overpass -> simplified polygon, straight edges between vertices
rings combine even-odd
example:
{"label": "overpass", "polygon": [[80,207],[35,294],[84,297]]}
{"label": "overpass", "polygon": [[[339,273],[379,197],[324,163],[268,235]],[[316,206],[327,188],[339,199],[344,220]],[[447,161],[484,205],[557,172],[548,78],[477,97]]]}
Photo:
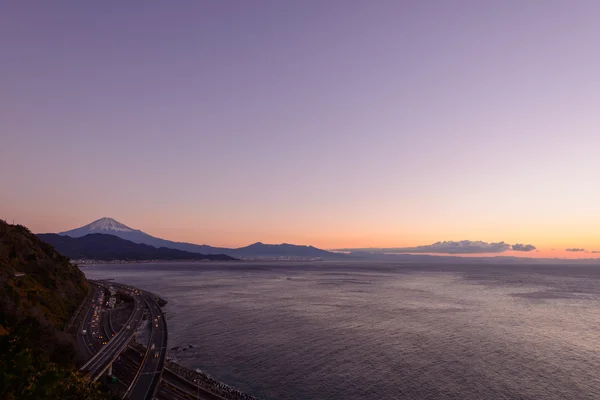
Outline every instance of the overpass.
{"label": "overpass", "polygon": [[[206,390],[195,383],[178,376],[175,372],[166,370],[167,341],[167,323],[154,294],[128,286],[106,281],[96,281],[96,286],[92,296],[92,303],[85,316],[77,338],[85,353],[93,357],[80,370],[89,372],[90,379],[97,380],[105,373],[112,375],[112,366],[114,362],[119,375],[125,373],[124,380],[118,383],[125,394],[122,398],[131,400],[170,399],[182,400],[189,397],[216,400],[223,400],[223,398]],[[109,284],[132,297],[134,301],[133,311],[124,326],[130,326],[132,329],[113,327],[111,320],[112,311],[100,313],[105,291],[101,286],[107,287]],[[146,350],[126,351],[135,347],[130,342],[147,308],[150,327],[149,341],[145,344]],[[87,334],[81,334],[85,327]],[[103,346],[104,340],[109,341]],[[166,374],[163,380],[163,370]]]}
{"label": "overpass", "polygon": [[[140,306],[140,301],[138,297],[134,297],[134,309],[127,323],[130,329],[125,328],[118,332],[85,364],[80,369],[80,371],[86,371],[90,373],[90,380],[95,381],[105,372],[110,369],[112,364],[115,360],[127,347],[135,332],[135,328],[140,324],[143,316],[144,309]],[[91,335],[91,332],[86,333]]]}

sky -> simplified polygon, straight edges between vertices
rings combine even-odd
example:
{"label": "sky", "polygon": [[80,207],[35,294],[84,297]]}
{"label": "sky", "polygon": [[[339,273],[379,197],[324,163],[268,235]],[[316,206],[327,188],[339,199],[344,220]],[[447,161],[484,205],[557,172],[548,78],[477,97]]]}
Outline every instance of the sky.
{"label": "sky", "polygon": [[161,1],[8,1],[0,12],[0,217],[26,225],[36,233],[68,230],[106,216],[161,238],[222,246],[242,246],[254,242],[311,244],[323,248],[376,247],[412,248],[437,242],[467,240],[536,246],[536,251],[505,251],[507,255],[585,257],[600,249],[600,56],[600,1],[356,1],[352,0],[167,2]]}

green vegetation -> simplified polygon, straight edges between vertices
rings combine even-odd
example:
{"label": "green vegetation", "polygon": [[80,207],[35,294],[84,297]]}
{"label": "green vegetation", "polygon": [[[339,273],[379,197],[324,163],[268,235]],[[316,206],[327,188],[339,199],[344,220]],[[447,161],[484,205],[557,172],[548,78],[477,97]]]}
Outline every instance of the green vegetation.
{"label": "green vegetation", "polygon": [[76,353],[72,338],[61,331],[90,289],[89,284],[80,270],[50,246],[39,239],[23,226],[13,225],[0,221],[0,399],[107,399],[111,397],[98,385],[88,383],[84,376],[76,372],[74,365]]}

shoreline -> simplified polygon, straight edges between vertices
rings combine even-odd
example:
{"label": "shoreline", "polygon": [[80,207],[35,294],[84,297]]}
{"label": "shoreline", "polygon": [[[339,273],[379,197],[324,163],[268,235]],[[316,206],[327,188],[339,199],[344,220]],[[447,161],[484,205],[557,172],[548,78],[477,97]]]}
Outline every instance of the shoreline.
{"label": "shoreline", "polygon": [[297,258],[283,257],[281,258],[243,258],[231,260],[219,260],[197,259],[181,260],[183,259],[171,260],[160,259],[158,260],[106,260],[84,259],[74,259],[70,262],[81,268],[103,265],[126,264],[160,264],[164,263],[166,264],[183,263],[187,264],[192,263],[202,263],[206,264],[223,263],[254,263],[258,262],[275,263],[312,262],[316,263],[325,262],[338,262],[341,260],[331,260],[311,258]]}
{"label": "shoreline", "polygon": [[[178,363],[169,358],[168,353],[165,362],[165,369],[169,369],[173,373],[183,379],[188,381],[192,385],[197,386],[210,393],[225,400],[258,400],[260,399],[247,394],[242,391],[223,382],[217,380],[211,377],[199,369],[193,370]],[[161,308],[169,302],[157,294],[143,289],[143,291],[153,296]],[[147,352],[147,346],[137,341],[137,333],[129,345],[140,350]],[[138,290],[142,290],[136,287]]]}
{"label": "shoreline", "polygon": [[169,369],[190,382],[195,382],[202,383],[200,386],[205,390],[228,400],[258,400],[258,399],[245,393],[238,389],[212,378],[208,375],[199,369],[195,371],[188,368],[171,360],[166,360],[166,363]]}
{"label": "shoreline", "polygon": [[161,263],[227,263],[245,261],[236,259],[234,260],[218,260],[198,259],[180,260],[182,259],[174,260],[166,260],[162,259],[158,260],[106,260],[84,259],[75,259],[70,262],[78,267],[82,268],[100,265],[117,264],[138,264]]}
{"label": "shoreline", "polygon": [[[165,369],[167,369],[181,378],[187,381],[194,386],[199,386],[201,389],[225,400],[260,400],[257,398],[249,395],[238,389],[211,377],[207,374],[199,369],[193,370],[178,363],[168,358],[165,361]],[[136,341],[134,336],[131,346],[145,352],[148,347]]]}

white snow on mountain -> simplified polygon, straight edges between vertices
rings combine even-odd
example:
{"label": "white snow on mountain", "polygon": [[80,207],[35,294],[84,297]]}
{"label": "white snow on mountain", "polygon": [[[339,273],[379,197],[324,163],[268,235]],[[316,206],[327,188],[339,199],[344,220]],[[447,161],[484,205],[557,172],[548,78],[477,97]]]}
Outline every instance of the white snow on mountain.
{"label": "white snow on mountain", "polygon": [[125,234],[141,233],[141,232],[133,229],[111,218],[105,217],[84,226],[66,232],[62,232],[59,234],[74,237],[80,237],[89,234],[101,233],[106,234],[112,234],[118,236]]}
{"label": "white snow on mountain", "polygon": [[113,219],[108,217],[104,217],[89,224],[83,227],[90,231],[90,233],[98,233],[110,231],[130,232],[134,230],[119,222]]}

